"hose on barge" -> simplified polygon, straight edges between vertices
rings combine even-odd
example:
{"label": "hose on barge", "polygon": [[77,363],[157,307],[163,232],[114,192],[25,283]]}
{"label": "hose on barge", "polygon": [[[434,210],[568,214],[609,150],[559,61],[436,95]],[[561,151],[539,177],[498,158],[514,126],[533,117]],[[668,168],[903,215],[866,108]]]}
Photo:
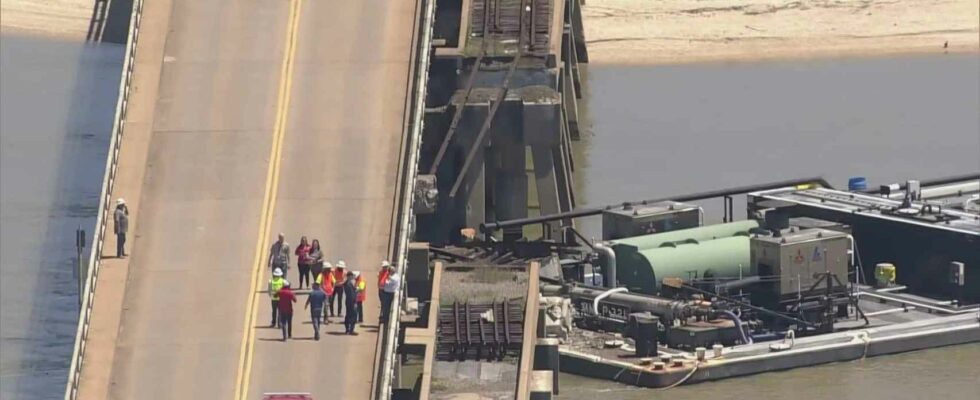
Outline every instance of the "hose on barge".
{"label": "hose on barge", "polygon": [[726,316],[734,321],[742,339],[743,344],[752,344],[753,342],[751,338],[745,332],[741,319],[731,311],[724,310],[719,312],[721,314]]}

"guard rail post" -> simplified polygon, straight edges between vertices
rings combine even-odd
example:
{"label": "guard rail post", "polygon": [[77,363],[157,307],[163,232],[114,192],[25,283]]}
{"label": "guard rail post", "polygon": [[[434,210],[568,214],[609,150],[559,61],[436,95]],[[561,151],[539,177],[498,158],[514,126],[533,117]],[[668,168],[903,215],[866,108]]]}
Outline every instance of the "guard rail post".
{"label": "guard rail post", "polygon": [[[413,33],[412,75],[409,80],[405,123],[399,179],[401,190],[396,195],[391,241],[389,250],[391,259],[400,272],[404,273],[407,256],[408,243],[414,226],[414,217],[412,211],[412,204],[420,151],[428,73],[431,53],[432,26],[435,8],[435,0],[419,0],[420,4],[417,9],[416,29]],[[406,280],[402,279],[392,302],[385,326],[379,336],[375,356],[374,387],[372,398],[376,400],[386,400],[391,398],[395,364],[401,310],[405,293]]]}
{"label": "guard rail post", "polygon": [[115,181],[121,143],[121,138],[125,131],[125,122],[136,54],[136,45],[138,40],[144,0],[135,0],[131,15],[120,85],[115,114],[115,119],[111,135],[98,211],[88,265],[88,271],[84,275],[85,282],[81,297],[81,303],[74,347],[68,373],[68,379],[64,396],[65,400],[74,400],[78,394],[81,372],[84,362],[85,350],[98,275],[101,264],[101,255],[106,229],[112,191]]}

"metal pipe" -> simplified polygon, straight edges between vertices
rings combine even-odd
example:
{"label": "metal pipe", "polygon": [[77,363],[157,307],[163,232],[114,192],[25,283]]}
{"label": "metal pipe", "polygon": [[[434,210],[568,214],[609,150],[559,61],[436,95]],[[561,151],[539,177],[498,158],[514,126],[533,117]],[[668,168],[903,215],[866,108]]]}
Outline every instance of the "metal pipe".
{"label": "metal pipe", "polygon": [[861,271],[856,264],[855,256],[856,250],[856,245],[854,237],[851,235],[847,235],[847,237],[850,242],[849,257],[850,255],[850,267],[855,269],[855,284],[861,284],[860,279],[860,274],[864,271]]}
{"label": "metal pipe", "polygon": [[606,298],[615,293],[628,292],[628,288],[622,287],[612,288],[604,292],[597,296],[593,300],[593,311],[598,317],[599,313],[598,309],[599,311],[598,305],[600,301]]}
{"label": "metal pipe", "polygon": [[[972,180],[980,180],[980,172],[973,172],[975,173],[964,174],[926,180],[921,180],[920,183],[921,187],[930,186],[943,185],[953,183],[955,183]],[[876,189],[871,189],[863,192],[869,194],[878,194],[882,191],[880,187]],[[899,184],[899,190],[907,190],[907,184]]]}
{"label": "metal pipe", "polygon": [[734,290],[743,288],[763,281],[763,278],[759,276],[750,276],[748,277],[726,282],[715,285],[715,291],[719,293],[726,292],[724,293],[730,292]]}
{"label": "metal pipe", "polygon": [[857,296],[866,296],[889,302],[899,303],[905,305],[911,305],[920,308],[947,314],[958,314],[973,313],[980,311],[980,307],[973,306],[959,309],[952,309],[940,306],[929,305],[924,302],[883,295],[876,293],[861,291],[854,294]]}
{"label": "metal pipe", "polygon": [[[972,181],[948,184],[944,185],[928,187],[921,189],[920,196],[921,200],[925,200],[953,196],[957,196],[965,194],[972,194],[980,191],[980,180]],[[890,199],[903,199],[905,195],[905,191],[900,190],[885,196]]]}
{"label": "metal pipe", "polygon": [[612,248],[600,242],[594,244],[593,248],[600,253],[604,254],[606,260],[603,266],[604,278],[605,286],[608,287],[613,288],[617,287],[617,279],[616,272],[617,274],[616,255]]}
{"label": "metal pipe", "polygon": [[[697,303],[690,301],[676,300],[622,291],[610,290],[603,288],[573,285],[565,286],[550,284],[540,284],[541,293],[546,296],[554,296],[558,295],[573,299],[573,304],[575,299],[586,300],[587,304],[595,306],[593,299],[606,293],[609,301],[628,307],[634,312],[640,312],[647,311],[654,315],[661,317],[662,322],[685,318],[700,312],[707,312],[707,309],[699,309]],[[600,312],[594,308],[593,312]]]}
{"label": "metal pipe", "polygon": [[776,188],[815,184],[827,188],[834,188],[823,178],[818,176],[809,178],[778,181],[768,183],[735,187],[718,190],[694,193],[690,194],[616,204],[602,207],[590,208],[542,216],[481,224],[480,228],[482,232],[487,233],[506,228],[548,222],[558,220],[586,217],[600,214],[604,211],[628,205],[640,205],[671,200],[681,202],[701,200],[729,195],[743,194],[757,191],[768,190]]}

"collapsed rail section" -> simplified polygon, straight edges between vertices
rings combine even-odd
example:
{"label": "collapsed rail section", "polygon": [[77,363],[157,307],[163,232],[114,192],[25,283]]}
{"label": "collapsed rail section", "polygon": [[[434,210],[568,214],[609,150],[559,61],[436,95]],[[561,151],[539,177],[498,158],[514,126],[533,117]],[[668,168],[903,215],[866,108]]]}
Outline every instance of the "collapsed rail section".
{"label": "collapsed rail section", "polygon": [[[418,312],[406,315],[404,341],[400,350],[402,361],[398,381],[402,383],[395,392],[400,399],[447,399],[478,395],[486,397],[526,399],[535,391],[551,392],[552,386],[541,388],[532,382],[542,381],[541,375],[548,375],[546,381],[551,384],[553,371],[537,371],[537,328],[539,315],[538,298],[539,263],[501,265],[478,263],[446,264],[435,260],[431,265],[431,280],[410,282],[411,286],[427,288],[422,296],[415,298]],[[430,263],[425,258],[413,260],[412,267],[429,268]]]}
{"label": "collapsed rail section", "polygon": [[[462,229],[475,228],[486,222],[528,217],[530,204],[536,204],[541,214],[555,214],[574,209],[572,141],[579,138],[577,101],[582,95],[578,67],[587,57],[580,29],[581,25],[578,0],[437,0],[433,62],[427,99],[415,212],[419,215],[416,240],[437,244],[457,243],[465,239]],[[562,224],[554,224],[543,234],[548,237],[562,234]],[[523,229],[504,230],[504,236],[522,237]],[[533,184],[529,186],[528,170],[533,170]]]}
{"label": "collapsed rail section", "polygon": [[476,304],[455,302],[451,305],[440,306],[439,318],[438,359],[446,361],[474,359],[472,360],[501,360],[519,353],[523,340],[522,334],[524,325],[523,304],[509,299]]}

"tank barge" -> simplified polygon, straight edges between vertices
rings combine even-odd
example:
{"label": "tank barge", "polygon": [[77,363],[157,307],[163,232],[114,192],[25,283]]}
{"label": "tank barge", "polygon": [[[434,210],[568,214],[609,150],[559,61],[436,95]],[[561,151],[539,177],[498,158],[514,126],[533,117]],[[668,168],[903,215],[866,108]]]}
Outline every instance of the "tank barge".
{"label": "tank barge", "polygon": [[[980,212],[977,208],[980,174],[945,179],[889,185],[871,191],[859,185],[838,191],[819,178],[724,190],[482,225],[483,240],[465,245],[495,252],[500,260],[533,259],[541,264],[539,338],[559,340],[560,371],[646,387],[660,388],[751,374],[980,341]],[[513,241],[499,238],[497,230],[540,224],[564,225],[562,235]],[[602,241],[589,241],[571,225],[574,218],[602,217]],[[692,203],[720,197],[725,205],[722,224],[705,225],[704,209]],[[734,199],[744,194],[747,219],[734,222]],[[458,257],[459,248],[437,250],[435,257]]]}

